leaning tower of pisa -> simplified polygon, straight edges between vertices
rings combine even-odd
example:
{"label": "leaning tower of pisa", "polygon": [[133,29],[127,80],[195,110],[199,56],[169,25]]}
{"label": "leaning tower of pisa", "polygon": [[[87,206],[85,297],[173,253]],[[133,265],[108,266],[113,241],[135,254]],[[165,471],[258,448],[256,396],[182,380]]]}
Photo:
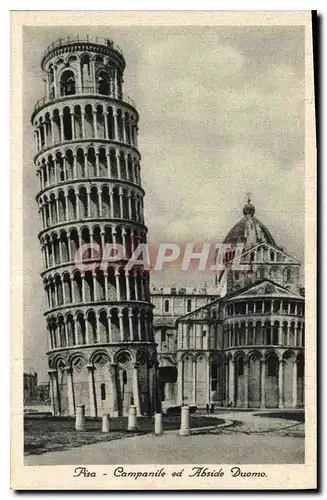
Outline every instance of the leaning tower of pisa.
{"label": "leaning tower of pisa", "polygon": [[[139,115],[132,100],[123,94],[124,57],[120,49],[109,39],[87,39],[61,39],[46,48],[41,63],[46,82],[46,95],[36,103],[31,119],[35,133],[36,154],[34,160],[38,181],[37,201],[41,222],[39,237],[43,259],[42,279],[47,299],[46,322],[48,342],[48,362],[52,404],[54,415],[73,415],[77,405],[86,405],[86,415],[95,417],[107,411],[113,416],[126,414],[131,403],[136,406],[138,414],[152,414],[158,404],[157,361],[152,326],[152,308],[149,295],[149,274],[141,264],[127,270],[126,264],[139,244],[146,242],[147,229],[144,224],[143,209],[144,191],[141,184],[140,161],[137,140]],[[114,257],[115,261],[108,259],[107,248]],[[122,245],[123,253],[114,248],[118,244]]]}

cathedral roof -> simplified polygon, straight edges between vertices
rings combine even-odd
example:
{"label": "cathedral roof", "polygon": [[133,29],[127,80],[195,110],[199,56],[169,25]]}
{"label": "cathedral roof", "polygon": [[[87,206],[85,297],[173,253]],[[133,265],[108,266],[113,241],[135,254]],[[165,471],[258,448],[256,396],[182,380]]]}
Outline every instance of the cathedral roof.
{"label": "cathedral roof", "polygon": [[251,298],[269,298],[271,297],[304,300],[303,296],[297,293],[295,293],[269,279],[265,278],[250,284],[242,289],[240,289],[230,293],[224,297],[223,301],[226,302],[230,300],[246,299]]}
{"label": "cathedral roof", "polygon": [[265,242],[277,248],[277,244],[269,231],[258,219],[254,217],[255,209],[254,205],[251,203],[251,199],[249,197],[247,203],[243,209],[244,218],[237,223],[229,232],[225,238],[224,243],[245,243],[248,248],[252,247],[261,243]]}

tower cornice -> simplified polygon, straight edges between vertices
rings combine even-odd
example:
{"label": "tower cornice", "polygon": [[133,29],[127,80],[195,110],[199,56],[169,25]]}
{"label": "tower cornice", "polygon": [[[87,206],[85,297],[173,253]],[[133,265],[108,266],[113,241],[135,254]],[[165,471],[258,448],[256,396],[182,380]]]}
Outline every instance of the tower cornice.
{"label": "tower cornice", "polygon": [[120,47],[115,44],[110,39],[100,38],[96,37],[93,41],[90,37],[85,37],[85,39],[79,39],[79,36],[75,39],[71,37],[66,37],[68,38],[59,39],[47,47],[41,61],[41,67],[44,71],[47,64],[51,59],[59,56],[65,54],[80,52],[82,53],[89,52],[96,54],[100,54],[108,56],[116,61],[120,65],[122,70],[124,70],[126,65],[124,57]]}

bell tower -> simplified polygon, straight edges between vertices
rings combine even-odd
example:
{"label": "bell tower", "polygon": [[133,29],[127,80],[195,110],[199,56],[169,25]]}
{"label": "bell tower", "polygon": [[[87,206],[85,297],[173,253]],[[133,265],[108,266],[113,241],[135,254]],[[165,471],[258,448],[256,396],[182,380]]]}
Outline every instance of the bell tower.
{"label": "bell tower", "polygon": [[[46,95],[36,103],[31,119],[34,129],[36,153],[34,159],[38,181],[37,201],[41,223],[39,238],[43,259],[42,279],[47,299],[47,309],[44,313],[47,327],[49,375],[54,415],[74,415],[77,404],[85,404],[87,415],[96,416],[109,412],[112,416],[126,414],[131,403],[136,406],[138,414],[149,414],[155,411],[158,403],[157,360],[152,324],[152,307],[149,294],[149,272],[139,265],[127,270],[126,264],[139,243],[146,243],[147,228],[144,222],[143,204],[144,192],[141,181],[140,157],[137,140],[139,115],[134,102],[123,93],[123,78],[125,60],[121,50],[109,39],[87,38],[61,39],[51,44],[45,51],[41,63],[46,79]],[[107,244],[121,246],[124,252],[116,262],[103,262]]]}

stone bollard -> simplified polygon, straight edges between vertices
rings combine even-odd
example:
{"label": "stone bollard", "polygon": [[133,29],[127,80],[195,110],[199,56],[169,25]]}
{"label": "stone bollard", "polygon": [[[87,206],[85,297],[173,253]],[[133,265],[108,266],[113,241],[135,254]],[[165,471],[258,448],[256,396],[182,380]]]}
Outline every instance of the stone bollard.
{"label": "stone bollard", "polygon": [[162,414],[160,413],[156,413],[155,416],[155,435],[161,435],[162,433],[163,428],[162,423]]}
{"label": "stone bollard", "polygon": [[137,429],[137,421],[136,410],[136,406],[132,405],[131,405],[129,409],[128,420],[128,431],[133,431]]}
{"label": "stone bollard", "polygon": [[110,431],[109,418],[109,414],[103,414],[102,419],[102,432],[104,433],[108,433]]}
{"label": "stone bollard", "polygon": [[189,406],[182,406],[181,409],[181,426],[179,431],[179,435],[181,436],[185,436],[190,435],[189,418]]}
{"label": "stone bollard", "polygon": [[79,405],[76,407],[76,411],[75,430],[78,431],[83,431],[85,428],[85,405]]}

